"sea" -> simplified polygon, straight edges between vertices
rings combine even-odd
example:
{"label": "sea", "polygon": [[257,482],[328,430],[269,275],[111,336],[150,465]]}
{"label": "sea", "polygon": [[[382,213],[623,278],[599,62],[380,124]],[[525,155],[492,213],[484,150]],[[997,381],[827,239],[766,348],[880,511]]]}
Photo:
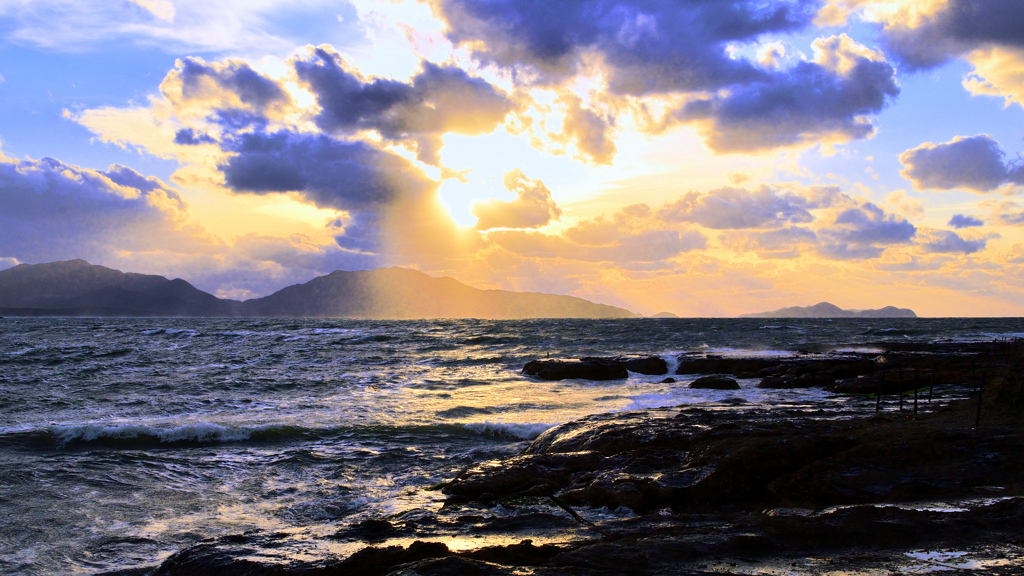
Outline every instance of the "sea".
{"label": "sea", "polygon": [[520,374],[524,364],[533,359],[658,354],[674,367],[680,355],[775,355],[873,352],[884,342],[986,341],[1024,337],[1024,319],[668,319],[492,321],[482,320],[381,321],[330,319],[62,318],[4,318],[0,320],[0,573],[12,575],[98,574],[156,565],[173,553],[204,539],[256,530],[289,534],[319,542],[348,522],[437,512],[444,498],[435,488],[470,464],[516,452],[547,428],[592,414],[732,400],[763,405],[858,406],[857,401],[820,390],[759,390],[756,380],[741,380],[738,392],[688,389],[692,376],[629,375],[628,380],[545,382]]}

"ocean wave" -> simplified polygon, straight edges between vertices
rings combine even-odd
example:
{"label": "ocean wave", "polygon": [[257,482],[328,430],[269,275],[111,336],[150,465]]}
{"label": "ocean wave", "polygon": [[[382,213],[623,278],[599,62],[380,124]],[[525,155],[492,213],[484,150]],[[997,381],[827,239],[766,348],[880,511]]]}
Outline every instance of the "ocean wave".
{"label": "ocean wave", "polygon": [[935,330],[906,328],[891,327],[889,328],[870,328],[866,331],[860,334],[863,336],[903,336],[905,337],[929,335],[934,333]]}
{"label": "ocean wave", "polygon": [[90,447],[120,450],[220,445],[238,443],[285,443],[319,441],[361,441],[408,442],[416,438],[428,444],[438,438],[457,436],[484,436],[514,440],[531,440],[553,424],[487,422],[466,424],[437,422],[429,424],[381,425],[377,424],[316,428],[284,424],[271,424],[255,426],[235,426],[204,422],[167,426],[135,422],[119,423],[93,423],[53,426],[40,428],[0,429],[0,446],[33,451],[49,451]]}
{"label": "ocean wave", "polygon": [[148,336],[159,335],[163,335],[175,337],[186,337],[191,338],[200,335],[200,331],[192,329],[157,328],[154,329],[144,330],[140,333]]}
{"label": "ocean wave", "polygon": [[[89,424],[66,426],[57,426],[51,429],[52,436],[61,444],[84,443],[125,440],[132,440],[144,443],[225,443],[245,441],[252,439],[255,433],[262,436],[274,431],[273,427],[237,428],[209,423],[190,424],[166,428],[134,423],[114,424],[116,425]],[[280,433],[290,427],[276,427]]]}
{"label": "ocean wave", "polygon": [[480,435],[502,438],[510,438],[522,440],[533,440],[548,429],[556,425],[548,423],[512,423],[484,421],[485,422],[470,423],[462,424],[465,428]]}
{"label": "ocean wave", "polygon": [[494,410],[491,408],[483,408],[467,406],[458,406],[444,410],[438,411],[437,416],[444,418],[461,418],[474,415],[485,414],[493,414]]}

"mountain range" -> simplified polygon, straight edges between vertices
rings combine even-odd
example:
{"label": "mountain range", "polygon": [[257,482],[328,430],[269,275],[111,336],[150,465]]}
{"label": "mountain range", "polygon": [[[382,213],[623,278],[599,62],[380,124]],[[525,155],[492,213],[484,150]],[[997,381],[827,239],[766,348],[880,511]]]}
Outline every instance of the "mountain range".
{"label": "mountain range", "polygon": [[639,315],[622,308],[595,303],[571,296],[475,289],[449,277],[436,278],[418,271],[396,267],[363,271],[337,271],[302,284],[293,285],[265,297],[243,301],[221,299],[198,289],[182,279],[169,280],[163,276],[127,273],[78,260],[40,264],[22,264],[0,272],[0,316],[192,316],[233,317],[326,317],[383,319],[462,318],[508,319],[515,318],[631,318]]}
{"label": "mountain range", "polygon": [[803,307],[797,306],[784,308],[773,311],[740,315],[740,318],[916,318],[917,314],[913,310],[888,306],[880,309],[860,310],[845,310],[827,302],[822,302],[811,306]]}

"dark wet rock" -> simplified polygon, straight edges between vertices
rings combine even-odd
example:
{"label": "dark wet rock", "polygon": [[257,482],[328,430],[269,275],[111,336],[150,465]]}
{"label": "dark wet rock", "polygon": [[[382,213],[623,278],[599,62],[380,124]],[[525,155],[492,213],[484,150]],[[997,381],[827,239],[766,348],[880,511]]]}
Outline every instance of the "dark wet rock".
{"label": "dark wet rock", "polygon": [[931,384],[927,378],[915,377],[913,370],[898,371],[891,370],[870,376],[845,379],[828,386],[829,390],[836,393],[851,394],[875,394],[880,392],[885,395],[899,394],[901,392],[907,392],[927,387]]}
{"label": "dark wet rock", "polygon": [[756,388],[763,389],[782,389],[791,388],[792,378],[784,378],[780,376],[769,375],[764,377],[758,384]]}
{"label": "dark wet rock", "polygon": [[361,549],[325,573],[331,573],[358,576],[371,576],[387,573],[389,568],[429,558],[439,558],[449,556],[451,552],[446,545],[440,542],[429,542],[415,541],[406,548],[399,546],[390,546],[382,548],[373,547]]}
{"label": "dark wet rock", "polygon": [[[992,574],[1016,574],[1024,556],[1024,401],[1024,354],[999,364],[980,347],[928,357],[922,349],[888,356],[885,375],[927,374],[929,382],[962,385],[983,379],[985,391],[981,425],[976,429],[977,397],[920,415],[892,410],[864,418],[850,418],[854,411],[809,410],[805,402],[766,407],[733,399],[705,404],[591,416],[546,430],[523,453],[470,466],[444,488],[449,504],[434,516],[360,522],[337,533],[359,538],[418,538],[412,545],[366,548],[347,558],[302,563],[288,558],[291,535],[251,533],[204,542],[169,557],[154,574],[296,575],[377,574],[396,576],[492,575],[587,576],[618,574],[730,574],[729,563],[744,558],[832,558],[829,570],[852,573],[911,572],[905,552],[915,549],[989,550],[999,560]],[[825,358],[782,362],[761,378],[808,382],[870,368],[865,362],[853,367],[846,359]],[[456,553],[432,539],[500,534],[536,538],[553,533],[575,535],[557,545],[535,546],[532,541]],[[630,508],[638,515],[587,522],[583,507]],[[953,500],[957,506],[946,512],[912,508],[906,502]],[[844,406],[873,406],[875,402],[844,398]],[[574,539],[578,534],[591,534],[589,542]],[[484,508],[502,503],[492,516]]]}
{"label": "dark wet rock", "polygon": [[257,532],[248,532],[244,534],[228,536],[189,547],[170,556],[153,572],[151,576],[276,576],[306,573],[316,567],[316,564],[301,562],[281,563],[286,558],[273,553],[288,536],[283,534],[265,534]]}
{"label": "dark wet rock", "polygon": [[576,526],[574,520],[564,515],[559,515],[544,513],[521,513],[513,516],[501,517],[490,517],[478,516],[474,517],[460,516],[461,527],[472,534],[514,533],[554,531],[567,529]]}
{"label": "dark wet rock", "polygon": [[551,560],[552,566],[603,571],[607,570],[626,575],[650,574],[650,564],[643,552],[634,542],[600,542],[592,545],[571,550],[557,556]]}
{"label": "dark wet rock", "polygon": [[607,364],[590,361],[562,360],[534,360],[526,364],[522,370],[522,373],[542,379],[552,381],[568,379],[606,380],[623,379],[628,378],[628,371],[626,367],[618,364]]}
{"label": "dark wet rock", "polygon": [[667,384],[672,383],[676,383],[676,379],[670,377],[662,380],[658,383]]}
{"label": "dark wet rock", "polygon": [[640,512],[646,512],[656,508],[659,497],[656,484],[651,479],[613,472],[607,472],[596,477],[577,488],[571,488],[562,492],[558,498],[569,504],[589,506],[595,508],[603,507],[613,510],[623,507]]}
{"label": "dark wet rock", "polygon": [[876,362],[868,359],[855,360],[835,363],[830,367],[830,375],[835,379],[844,379],[873,373],[878,370],[878,366]]}
{"label": "dark wet rock", "polygon": [[[986,404],[992,419],[984,433],[970,431],[974,413],[968,401],[963,407],[920,417],[890,412],[869,419],[836,419],[821,411],[813,417],[799,408],[763,410],[755,406],[733,405],[727,410],[701,407],[650,410],[589,417],[550,429],[536,439],[520,456],[491,462],[463,473],[450,485],[448,493],[484,502],[523,494],[552,495],[573,506],[628,507],[639,513],[667,507],[680,514],[707,513],[724,514],[722,506],[736,507],[729,515],[742,515],[744,511],[783,507],[820,508],[833,505],[953,497],[987,486],[1003,486],[1011,493],[1024,492],[1024,431],[1016,424],[1005,429],[996,427],[997,408]],[[805,364],[793,364],[794,374],[779,377],[807,385],[823,383],[822,372],[804,370]],[[890,365],[886,373],[920,371],[920,367]],[[571,467],[547,458],[564,452]],[[993,386],[991,396],[1006,395],[1006,385]],[[1024,382],[1003,378],[1024,391]],[[939,372],[936,379],[950,376]]]}
{"label": "dark wet rock", "polygon": [[667,363],[663,358],[655,356],[633,358],[625,357],[606,358],[594,357],[585,357],[580,360],[587,362],[591,362],[603,366],[610,366],[623,367],[629,371],[646,375],[662,375],[668,373],[668,367]]}
{"label": "dark wet rock", "polygon": [[736,380],[728,377],[715,375],[717,376],[705,376],[692,381],[688,388],[724,390],[738,390],[740,387]]}
{"label": "dark wet rock", "polygon": [[688,438],[686,427],[666,426],[665,422],[677,414],[677,410],[667,409],[594,415],[548,429],[534,440],[524,451],[525,455],[582,452],[596,452],[604,457],[642,448],[646,454],[666,456],[684,448]]}
{"label": "dark wet rock", "polygon": [[379,542],[387,539],[413,533],[409,526],[405,525],[397,526],[391,522],[381,519],[367,519],[346,529],[341,530],[337,532],[332,536],[335,539],[348,540],[360,540],[368,542]]}
{"label": "dark wet rock", "polygon": [[484,502],[519,496],[545,496],[554,494],[571,483],[572,476],[581,472],[592,471],[601,468],[604,458],[595,451],[548,454],[524,455],[505,460],[485,462],[462,472],[442,490],[453,502],[471,501]]}
{"label": "dark wet rock", "polygon": [[782,361],[778,358],[724,358],[720,356],[709,355],[704,358],[695,358],[684,356],[678,357],[678,367],[676,371],[677,375],[702,374],[728,374],[751,373],[755,374],[762,370],[778,366]]}
{"label": "dark wet rock", "polygon": [[449,556],[442,558],[433,558],[419,561],[403,566],[396,570],[387,573],[387,576],[512,576],[517,573],[512,569],[494,564],[457,556]]}
{"label": "dark wet rock", "polygon": [[648,375],[662,375],[668,372],[667,362],[663,358],[652,356],[648,357],[586,357],[576,360],[555,359],[535,360],[527,363],[521,372],[545,380],[581,379],[602,380],[624,379],[628,377],[628,371]]}
{"label": "dark wet rock", "polygon": [[469,558],[490,563],[517,566],[537,566],[543,564],[555,556],[564,551],[564,548],[556,545],[548,544],[540,546],[535,546],[532,540],[526,539],[517,544],[504,546],[489,546],[464,554]]}

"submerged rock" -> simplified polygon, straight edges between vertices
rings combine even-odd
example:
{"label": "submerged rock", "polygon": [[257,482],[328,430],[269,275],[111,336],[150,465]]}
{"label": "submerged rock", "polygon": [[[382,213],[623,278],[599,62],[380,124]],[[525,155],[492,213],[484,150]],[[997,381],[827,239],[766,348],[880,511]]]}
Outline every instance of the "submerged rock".
{"label": "submerged rock", "polygon": [[622,366],[601,364],[589,361],[561,360],[534,360],[526,364],[521,372],[527,375],[534,376],[543,380],[548,380],[552,381],[568,379],[611,380],[628,378],[628,370]]}
{"label": "submerged rock", "polygon": [[723,376],[716,375],[714,376],[704,376],[693,381],[688,388],[703,389],[726,390],[738,390],[740,387],[737,381],[731,378]]}

